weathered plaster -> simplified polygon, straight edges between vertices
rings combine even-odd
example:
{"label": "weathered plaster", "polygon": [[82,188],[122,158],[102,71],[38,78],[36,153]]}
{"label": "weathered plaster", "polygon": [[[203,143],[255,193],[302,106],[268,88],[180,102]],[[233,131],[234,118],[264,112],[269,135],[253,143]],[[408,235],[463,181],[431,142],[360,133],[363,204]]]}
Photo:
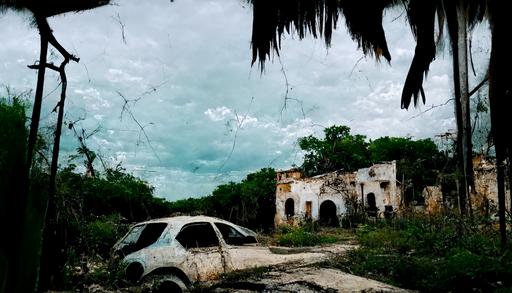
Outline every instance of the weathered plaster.
{"label": "weathered plaster", "polygon": [[[276,207],[275,224],[278,226],[286,223],[294,225],[306,218],[306,203],[310,201],[312,205],[311,218],[316,221],[320,219],[320,205],[324,202],[328,200],[332,201],[336,207],[336,214],[339,219],[347,215],[348,200],[355,202],[361,203],[363,195],[366,207],[367,205],[367,193],[375,193],[376,205],[380,216],[384,212],[386,204],[392,207],[395,212],[398,208],[401,200],[400,191],[397,186],[396,177],[396,165],[394,161],[393,162],[373,165],[372,167],[361,169],[356,172],[343,172],[337,171],[320,175],[314,177],[306,178],[296,169],[282,171],[277,173],[276,200]],[[285,204],[286,200],[291,198],[294,202],[294,217],[288,217],[285,213]],[[361,195],[361,186],[363,186],[362,193]]]}

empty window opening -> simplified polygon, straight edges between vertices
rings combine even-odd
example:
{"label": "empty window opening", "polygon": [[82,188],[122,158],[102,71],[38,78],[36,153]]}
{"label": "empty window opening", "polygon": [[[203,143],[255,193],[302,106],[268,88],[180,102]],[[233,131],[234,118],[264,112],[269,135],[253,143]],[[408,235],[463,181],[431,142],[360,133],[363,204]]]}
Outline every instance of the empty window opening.
{"label": "empty window opening", "polygon": [[210,247],[219,245],[219,241],[215,232],[211,224],[207,223],[195,223],[184,226],[176,237],[176,239],[181,245],[187,249],[191,248]]}
{"label": "empty window opening", "polygon": [[294,206],[294,200],[292,198],[288,198],[285,203],[285,216],[288,218],[290,218],[294,216],[295,215]]}
{"label": "empty window opening", "polygon": [[167,223],[151,223],[149,224],[139,225],[133,227],[125,238],[121,241],[122,245],[121,250],[124,255],[126,255],[144,248],[149,246],[156,242],[159,238],[167,226]]}
{"label": "empty window opening", "polygon": [[326,200],[320,204],[320,224],[325,226],[338,227],[339,225],[339,221],[337,215],[337,210],[336,206],[334,202],[330,200]]}
{"label": "empty window opening", "polygon": [[383,190],[381,191],[386,191],[389,187],[390,183],[389,185],[389,181],[384,181],[380,183],[380,188]]}

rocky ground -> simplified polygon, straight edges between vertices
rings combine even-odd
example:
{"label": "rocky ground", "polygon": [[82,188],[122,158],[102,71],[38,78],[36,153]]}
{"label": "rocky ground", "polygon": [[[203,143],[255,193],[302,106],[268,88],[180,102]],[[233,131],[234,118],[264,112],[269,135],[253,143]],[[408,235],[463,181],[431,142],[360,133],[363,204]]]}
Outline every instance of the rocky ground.
{"label": "rocky ground", "polygon": [[209,284],[205,284],[200,287],[195,289],[199,292],[305,292],[409,292],[409,291],[373,280],[360,277],[337,270],[328,268],[324,268],[313,265],[303,265],[291,264],[291,265],[275,267],[270,269],[262,274],[250,275],[235,280],[231,279]]}

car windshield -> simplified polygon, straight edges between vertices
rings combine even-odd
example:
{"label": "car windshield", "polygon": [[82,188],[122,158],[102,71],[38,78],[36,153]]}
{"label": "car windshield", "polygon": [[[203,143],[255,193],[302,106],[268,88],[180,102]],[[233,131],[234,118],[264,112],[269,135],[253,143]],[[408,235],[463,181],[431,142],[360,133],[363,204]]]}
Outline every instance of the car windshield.
{"label": "car windshield", "polygon": [[159,238],[165,229],[167,225],[166,223],[150,223],[146,224],[134,226],[126,236],[121,242],[120,249],[123,254],[126,255],[139,250],[148,246],[156,242]]}

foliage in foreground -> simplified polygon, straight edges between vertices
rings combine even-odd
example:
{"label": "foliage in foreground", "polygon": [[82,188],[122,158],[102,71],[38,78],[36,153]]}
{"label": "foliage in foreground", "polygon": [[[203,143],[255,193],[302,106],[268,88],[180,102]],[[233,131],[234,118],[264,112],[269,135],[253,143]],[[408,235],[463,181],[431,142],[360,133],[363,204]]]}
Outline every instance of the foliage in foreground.
{"label": "foliage in foreground", "polygon": [[345,257],[339,257],[326,264],[355,274],[387,282],[401,287],[431,292],[436,291],[448,291],[465,292],[477,290],[486,292],[505,287],[512,288],[512,247],[501,251],[499,235],[494,227],[470,223],[469,219],[451,218],[428,219],[421,218],[405,219],[361,226],[357,231],[357,237],[361,247],[351,252]]}

